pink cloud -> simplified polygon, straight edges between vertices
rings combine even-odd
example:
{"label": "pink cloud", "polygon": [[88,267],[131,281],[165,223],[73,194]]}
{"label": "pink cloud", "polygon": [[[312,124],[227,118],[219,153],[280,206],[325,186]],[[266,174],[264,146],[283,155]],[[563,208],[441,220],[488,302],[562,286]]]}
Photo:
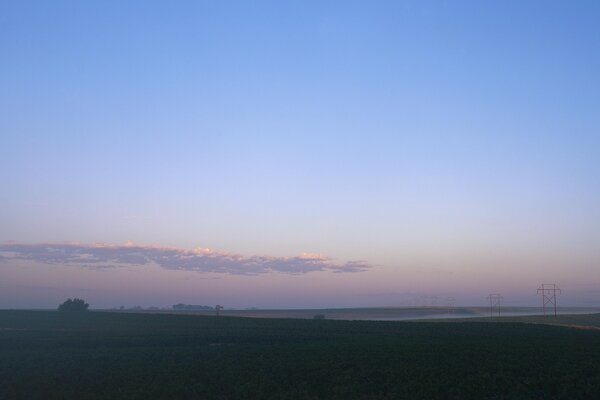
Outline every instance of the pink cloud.
{"label": "pink cloud", "polygon": [[130,242],[122,245],[98,243],[94,244],[67,243],[61,244],[52,243],[46,244],[27,244],[9,243],[0,245],[0,263],[12,260],[26,260],[50,264],[73,265],[84,267],[112,267],[154,264],[169,270],[182,270],[239,275],[255,275],[276,272],[291,274],[302,274],[318,271],[330,271],[338,273],[360,272],[372,267],[364,261],[353,261],[339,263],[328,257],[316,254],[307,253],[294,257],[254,256],[244,256],[232,253],[219,252],[204,248],[197,248],[190,250],[172,247],[137,245]]}

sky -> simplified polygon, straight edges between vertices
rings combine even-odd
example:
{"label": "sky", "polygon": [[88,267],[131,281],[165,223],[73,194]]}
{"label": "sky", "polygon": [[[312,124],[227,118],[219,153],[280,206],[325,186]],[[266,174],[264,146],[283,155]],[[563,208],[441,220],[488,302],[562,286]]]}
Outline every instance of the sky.
{"label": "sky", "polygon": [[600,298],[600,3],[593,1],[101,1],[0,1],[0,308],[53,308],[67,297],[83,297],[94,307],[167,306],[178,303],[271,308],[396,306],[440,304],[450,296],[463,305],[485,304],[488,293],[502,293],[507,305],[535,305],[541,302],[535,291],[541,283],[556,283],[563,290],[558,305],[599,306]]}

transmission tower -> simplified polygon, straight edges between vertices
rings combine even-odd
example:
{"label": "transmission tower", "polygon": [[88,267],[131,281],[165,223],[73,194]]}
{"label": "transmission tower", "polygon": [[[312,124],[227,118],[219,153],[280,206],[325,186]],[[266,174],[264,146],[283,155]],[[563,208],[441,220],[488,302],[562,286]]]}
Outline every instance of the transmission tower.
{"label": "transmission tower", "polygon": [[456,301],[454,297],[447,297],[446,300],[446,306],[448,314],[453,313],[455,310],[455,301]]}
{"label": "transmission tower", "polygon": [[487,299],[489,300],[490,304],[490,318],[493,318],[495,314],[499,317],[500,317],[501,311],[501,303],[503,299],[501,295],[497,293],[493,293],[493,294],[488,295]]}
{"label": "transmission tower", "polygon": [[547,316],[548,310],[553,307],[554,311],[554,316],[557,317],[557,294],[560,295],[562,290],[558,288],[556,284],[543,284],[537,289],[537,293],[542,295],[544,316]]}

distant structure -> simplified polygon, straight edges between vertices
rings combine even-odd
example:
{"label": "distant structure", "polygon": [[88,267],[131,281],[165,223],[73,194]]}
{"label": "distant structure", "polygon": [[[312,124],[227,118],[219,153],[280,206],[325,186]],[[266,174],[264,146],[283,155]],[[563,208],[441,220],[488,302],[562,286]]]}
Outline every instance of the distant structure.
{"label": "distant structure", "polygon": [[214,308],[210,306],[202,305],[196,305],[179,303],[172,306],[173,311],[174,310],[181,311],[212,311]]}
{"label": "distant structure", "polygon": [[500,317],[501,311],[501,303],[503,299],[503,298],[500,293],[499,295],[498,293],[493,293],[488,295],[487,299],[489,300],[490,304],[490,318],[493,318],[496,314],[496,316]]}
{"label": "distant structure", "polygon": [[453,297],[447,297],[446,300],[446,305],[448,314],[450,314],[454,312],[455,310],[455,298]]}
{"label": "distant structure", "polygon": [[220,314],[220,312],[224,307],[220,305],[216,305],[215,308],[216,317],[217,316],[221,315]]}
{"label": "distant structure", "polygon": [[541,286],[537,289],[537,293],[542,295],[543,308],[544,316],[547,316],[553,307],[555,318],[557,315],[557,294],[560,295],[562,290],[555,284],[541,284]]}

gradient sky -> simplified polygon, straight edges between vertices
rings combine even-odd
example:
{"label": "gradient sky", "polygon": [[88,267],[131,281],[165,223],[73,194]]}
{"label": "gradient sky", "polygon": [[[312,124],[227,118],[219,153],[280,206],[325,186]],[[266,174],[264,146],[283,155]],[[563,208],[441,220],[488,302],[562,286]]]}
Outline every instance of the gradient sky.
{"label": "gradient sky", "polygon": [[[0,7],[0,245],[0,307],[54,307],[66,297],[81,296],[97,307],[219,303],[229,307],[301,307],[414,305],[453,296],[459,304],[483,304],[488,293],[501,292],[507,304],[537,305],[536,289],[540,283],[557,283],[563,290],[563,305],[600,305],[600,4],[596,1],[520,1],[272,1],[66,1],[2,1]],[[41,250],[67,242],[82,251],[99,242],[146,261],[136,263],[110,258],[103,267],[9,251],[14,243]],[[150,254],[163,247],[176,248],[179,256],[196,247],[215,249],[209,256],[244,261],[227,270],[161,266]],[[242,269],[262,256],[259,273],[245,274]],[[125,243],[140,245],[134,256]],[[364,268],[345,268],[358,260]]]}

